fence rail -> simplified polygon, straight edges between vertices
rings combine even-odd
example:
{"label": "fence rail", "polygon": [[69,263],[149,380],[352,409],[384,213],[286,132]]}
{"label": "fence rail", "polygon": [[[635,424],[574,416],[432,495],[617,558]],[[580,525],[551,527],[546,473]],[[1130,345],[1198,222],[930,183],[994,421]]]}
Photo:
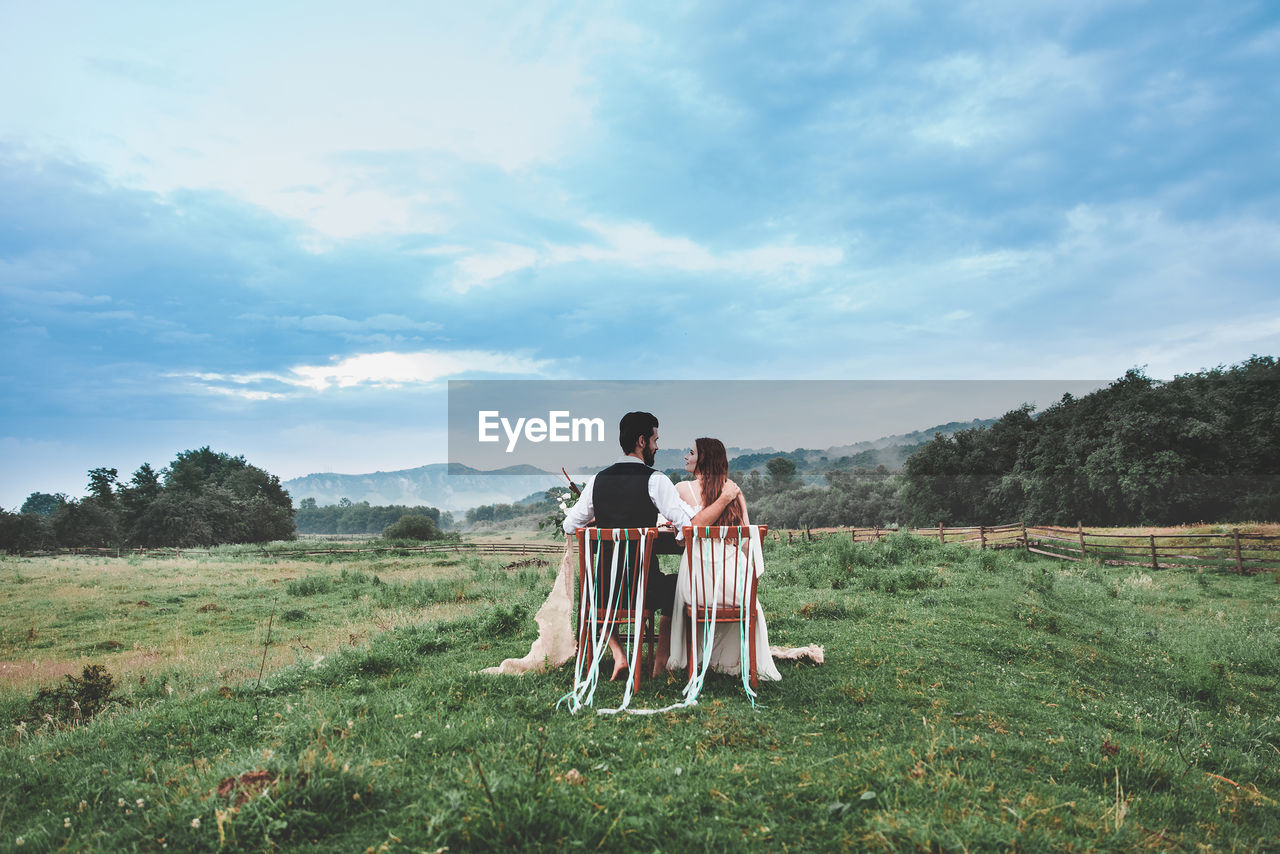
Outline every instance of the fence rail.
{"label": "fence rail", "polygon": [[[785,531],[786,542],[793,542],[796,537],[811,539],[833,536],[848,536],[855,542],[867,543],[879,541],[899,530],[935,539],[944,544],[963,544],[985,549],[1018,548],[1048,557],[1070,561],[1095,560],[1108,565],[1133,565],[1156,569],[1178,567],[1218,568],[1248,574],[1280,570],[1280,535],[1234,530],[1228,533],[1136,533],[1105,529],[1070,528],[1058,526],[1038,526],[1017,523],[995,526],[973,526],[900,529],[878,528],[856,528],[815,531]],[[777,540],[783,540],[783,532],[777,532]]]}
{"label": "fence rail", "polygon": [[[307,548],[263,548],[247,553],[265,557],[291,557],[372,553],[438,553],[528,555],[559,555],[564,551],[563,543],[497,542],[464,542],[432,543],[419,546],[366,546]],[[181,548],[169,547],[147,548],[106,548],[81,547],[77,548],[64,548],[31,554],[161,558],[206,557],[214,555],[216,551],[205,548]]]}
{"label": "fence rail", "polygon": [[[1017,548],[1048,557],[1070,561],[1095,560],[1105,564],[1142,566],[1154,569],[1181,567],[1221,569],[1248,574],[1280,570],[1280,535],[1233,530],[1229,533],[1126,533],[1113,530],[1026,525],[1019,523],[994,526],[972,526],[899,529],[889,528],[861,528],[771,531],[771,536],[780,542],[848,535],[855,543],[874,543],[900,531],[935,539],[944,544],[961,544],[982,549]],[[265,548],[255,551],[259,556],[279,558],[380,553],[446,553],[488,555],[561,555],[564,545],[553,542],[464,542],[430,543],[419,546],[338,546],[318,548]],[[72,548],[42,553],[47,554],[161,558],[206,557],[216,553],[208,548],[136,548],[132,549]]]}

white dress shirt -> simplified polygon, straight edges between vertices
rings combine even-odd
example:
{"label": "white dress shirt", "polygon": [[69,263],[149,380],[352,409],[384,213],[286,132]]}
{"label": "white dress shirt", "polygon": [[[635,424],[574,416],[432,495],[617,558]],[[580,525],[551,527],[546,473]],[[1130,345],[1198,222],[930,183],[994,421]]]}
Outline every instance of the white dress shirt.
{"label": "white dress shirt", "polygon": [[[682,527],[692,524],[692,518],[697,511],[680,497],[670,478],[661,471],[653,471],[647,485],[650,499],[661,515],[675,526],[677,539],[682,539]],[[593,491],[595,476],[591,477],[578,500],[567,512],[563,525],[564,533],[573,534],[577,528],[586,526],[594,517]],[[617,463],[632,463],[643,466],[643,461],[631,456],[623,456]]]}

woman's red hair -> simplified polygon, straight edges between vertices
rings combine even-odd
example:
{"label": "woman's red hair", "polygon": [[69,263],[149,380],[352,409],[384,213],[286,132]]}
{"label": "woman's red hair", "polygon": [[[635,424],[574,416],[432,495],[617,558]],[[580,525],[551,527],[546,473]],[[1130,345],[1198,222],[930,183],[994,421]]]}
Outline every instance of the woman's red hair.
{"label": "woman's red hair", "polygon": [[[728,474],[728,463],[726,449],[720,440],[712,438],[699,438],[694,441],[697,457],[695,473],[700,483],[703,507],[708,506],[717,500],[723,491]],[[735,500],[726,507],[714,524],[721,525],[742,525],[743,521],[740,502]]]}

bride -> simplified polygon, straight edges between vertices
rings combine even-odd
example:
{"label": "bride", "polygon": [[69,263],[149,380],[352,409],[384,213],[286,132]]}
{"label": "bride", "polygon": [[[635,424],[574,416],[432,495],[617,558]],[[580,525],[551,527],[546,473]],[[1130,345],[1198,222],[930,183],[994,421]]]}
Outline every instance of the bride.
{"label": "bride", "polygon": [[[697,510],[709,505],[719,497],[727,480],[728,468],[727,454],[722,441],[712,438],[698,438],[685,457],[685,467],[697,479],[678,483],[676,489],[682,499]],[[689,551],[686,547],[676,586],[670,656],[667,663],[668,669],[679,670],[687,667],[687,634],[690,630],[684,607],[693,599]],[[716,626],[709,665],[712,670],[737,675],[742,672],[738,625],[722,622]],[[778,681],[782,678],[771,656],[763,609],[757,600],[756,613],[756,640],[757,672],[761,680]],[[713,525],[750,525],[744,496],[739,495],[737,502],[730,503]],[[720,604],[736,607],[741,603],[736,600],[744,588],[739,579],[725,578],[721,584],[722,594]],[[720,571],[731,573],[740,565],[745,572],[749,564],[746,553],[748,546],[744,542],[739,560],[730,553],[726,560],[714,560]]]}

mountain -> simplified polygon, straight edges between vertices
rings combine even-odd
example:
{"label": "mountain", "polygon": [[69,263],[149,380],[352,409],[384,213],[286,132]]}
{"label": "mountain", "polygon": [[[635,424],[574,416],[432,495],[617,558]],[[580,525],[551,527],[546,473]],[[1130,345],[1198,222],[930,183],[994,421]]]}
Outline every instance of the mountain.
{"label": "mountain", "polygon": [[[354,502],[366,501],[374,505],[425,505],[456,512],[486,504],[513,503],[555,487],[568,487],[563,476],[525,465],[485,473],[465,465],[441,463],[394,471],[363,474],[310,474],[283,482],[296,504],[306,497],[315,498],[319,505],[336,504],[344,497]],[[924,430],[820,450],[802,449],[782,453],[771,448],[755,449],[728,448],[732,471],[762,470],[769,459],[782,455],[796,462],[799,472],[817,477],[829,468],[875,467],[882,464],[891,469],[899,469],[907,456],[936,433],[948,434],[994,423],[994,419],[953,422]],[[654,463],[659,470],[682,470],[685,448],[659,450]],[[575,473],[574,479],[581,482],[588,475]]]}
{"label": "mountain", "polygon": [[505,503],[566,483],[563,476],[546,473],[530,466],[513,467],[498,474],[484,473],[466,466],[442,463],[395,471],[364,474],[316,473],[283,482],[296,504],[306,497],[315,498],[319,505],[336,504],[344,497],[354,502],[366,501],[374,505],[425,505],[451,511],[461,511],[484,504]]}

